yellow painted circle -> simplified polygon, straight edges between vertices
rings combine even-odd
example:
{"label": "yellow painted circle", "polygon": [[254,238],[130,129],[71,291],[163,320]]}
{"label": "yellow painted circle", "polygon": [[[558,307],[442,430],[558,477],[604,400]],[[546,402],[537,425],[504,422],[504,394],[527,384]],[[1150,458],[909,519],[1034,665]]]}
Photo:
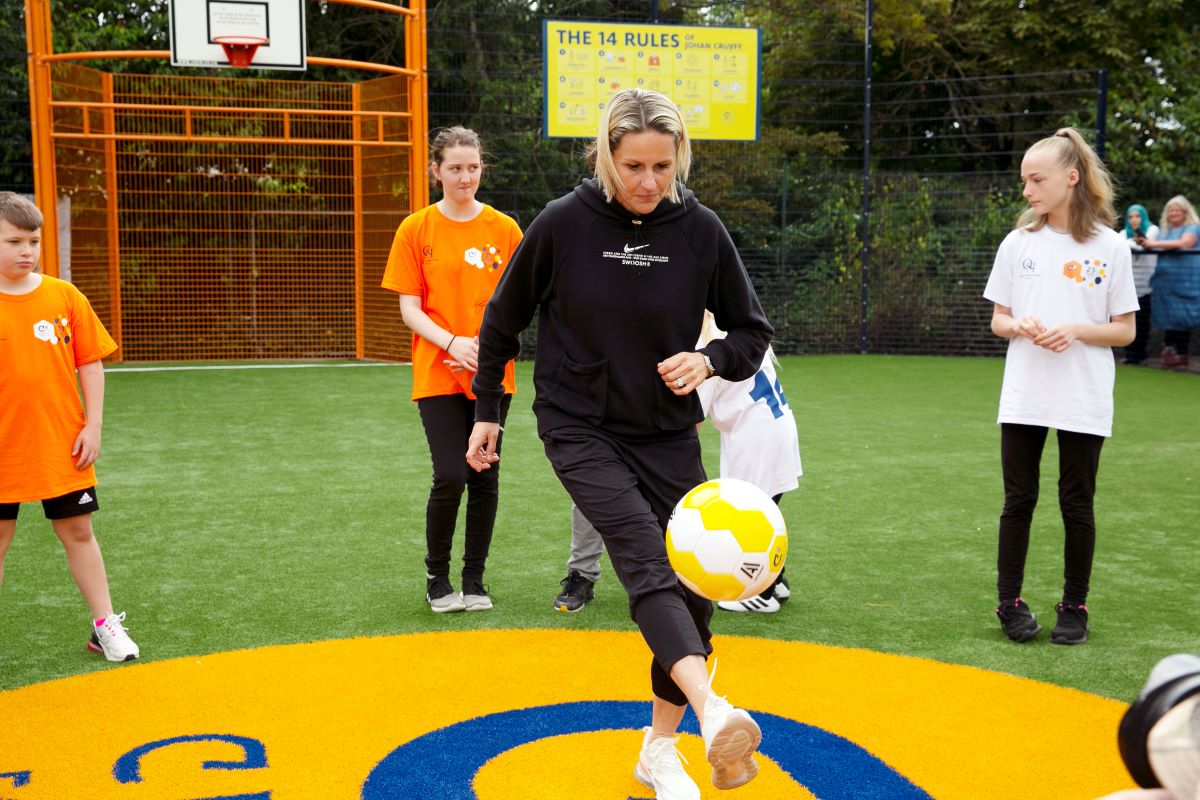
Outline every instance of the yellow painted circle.
{"label": "yellow painted circle", "polygon": [[[488,720],[506,720],[515,712],[535,723],[544,709],[630,708],[647,697],[648,651],[637,633],[519,630],[425,634],[320,642],[142,664],[0,692],[0,797],[7,800],[158,799],[257,797],[276,800],[367,797],[364,784],[416,743],[446,737],[463,751],[446,753],[445,765],[427,764],[424,773],[435,779],[462,769],[476,744],[513,733],[501,723],[488,734]],[[1124,703],[1008,675],[908,657],[802,643],[718,636],[716,690],[740,706],[846,741],[938,800],[1087,800],[1132,785],[1117,754],[1115,733]],[[485,761],[468,776],[478,800],[624,799],[653,797],[632,775],[642,734],[637,729],[593,730],[584,713],[581,730],[564,734],[550,728]],[[736,792],[738,800],[806,800],[818,796],[765,754],[785,743],[764,738],[760,778]],[[711,788],[701,739],[686,733],[678,744],[705,799],[733,796]],[[432,797],[454,798],[462,786],[449,786]],[[259,746],[265,766],[253,760]]]}

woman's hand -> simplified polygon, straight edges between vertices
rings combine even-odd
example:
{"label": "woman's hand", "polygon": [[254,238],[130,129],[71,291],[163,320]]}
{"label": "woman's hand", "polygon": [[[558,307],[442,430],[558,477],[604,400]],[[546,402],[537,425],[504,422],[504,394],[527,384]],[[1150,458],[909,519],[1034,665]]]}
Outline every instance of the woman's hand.
{"label": "woman's hand", "polygon": [[488,469],[499,460],[499,455],[495,452],[501,428],[499,423],[487,422],[476,422],[471,432],[465,457],[468,464],[474,471],[481,472]]}
{"label": "woman's hand", "polygon": [[475,373],[478,368],[478,337],[463,337],[455,336],[448,346],[447,351],[454,361],[458,363],[462,368]]}
{"label": "woman's hand", "polygon": [[708,370],[702,354],[698,352],[681,352],[669,357],[657,365],[657,371],[664,383],[672,393],[678,396],[684,396],[695,390],[708,376]]}

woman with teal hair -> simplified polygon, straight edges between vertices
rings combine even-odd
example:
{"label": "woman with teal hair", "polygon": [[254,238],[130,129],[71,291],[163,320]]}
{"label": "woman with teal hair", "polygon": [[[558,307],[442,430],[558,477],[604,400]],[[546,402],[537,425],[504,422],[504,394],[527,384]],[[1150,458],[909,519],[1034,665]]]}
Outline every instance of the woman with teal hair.
{"label": "woman with teal hair", "polygon": [[1143,205],[1134,204],[1129,206],[1125,214],[1124,234],[1132,252],[1133,274],[1139,306],[1135,316],[1136,334],[1134,341],[1125,348],[1123,362],[1127,364],[1141,364],[1146,359],[1151,317],[1151,293],[1150,282],[1159,257],[1137,243],[1139,237],[1149,240],[1157,240],[1159,236],[1159,227],[1151,222],[1150,216]]}

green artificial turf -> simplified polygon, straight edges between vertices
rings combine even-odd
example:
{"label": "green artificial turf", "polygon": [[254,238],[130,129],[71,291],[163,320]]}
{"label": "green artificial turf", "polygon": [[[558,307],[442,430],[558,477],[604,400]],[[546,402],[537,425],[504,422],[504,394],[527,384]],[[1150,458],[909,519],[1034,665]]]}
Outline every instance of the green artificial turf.
{"label": "green artificial turf", "polygon": [[[570,543],[569,502],[544,457],[531,414],[530,364],[518,365],[520,390],[506,426],[499,516],[486,580],[497,607],[489,613],[433,615],[423,601],[424,506],[429,484],[428,456],[406,366],[330,364],[308,368],[139,371],[109,369],[97,530],[116,602],[147,660],[310,640],[471,628],[631,628],[624,595],[606,561],[595,602],[574,616],[552,612]],[[913,655],[1010,672],[1128,701],[1155,660],[1172,652],[1200,650],[1196,539],[1200,508],[1200,382],[1195,376],[1119,367],[1115,435],[1103,449],[1096,504],[1099,534],[1092,595],[1093,638],[1081,648],[1052,646],[1047,636],[1021,647],[1004,640],[993,616],[996,524],[1002,500],[995,412],[1003,363],[999,360],[864,356],[785,357],[780,378],[797,418],[806,475],[782,503],[792,539],[788,567],[793,598],[773,617],[717,612],[716,632],[799,640]],[[0,594],[0,690],[111,666],[82,648],[88,632],[86,609],[70,580],[62,551],[38,505],[24,505]],[[1044,460],[1042,502],[1035,519],[1024,595],[1049,628],[1061,585],[1061,531],[1056,502],[1056,448],[1051,437]],[[717,435],[709,426],[702,435],[710,474],[716,475]]]}

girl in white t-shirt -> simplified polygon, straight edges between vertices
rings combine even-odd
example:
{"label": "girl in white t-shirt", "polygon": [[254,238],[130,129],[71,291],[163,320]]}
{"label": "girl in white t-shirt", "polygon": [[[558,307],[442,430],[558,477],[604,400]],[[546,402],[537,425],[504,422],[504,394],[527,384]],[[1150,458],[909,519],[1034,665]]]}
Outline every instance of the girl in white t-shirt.
{"label": "girl in white t-shirt", "polygon": [[1111,179],[1095,152],[1073,128],[1065,128],[1031,146],[1022,160],[1021,175],[1028,207],[1000,246],[983,296],[995,304],[990,330],[1009,341],[998,416],[1005,500],[999,526],[997,614],[1005,634],[1018,643],[1033,639],[1042,629],[1021,595],[1032,515],[1038,499],[1040,461],[1048,429],[1056,429],[1059,448],[1059,502],[1065,530],[1064,589],[1050,641],[1060,644],[1082,644],[1088,637],[1087,598],[1095,544],[1093,501],[1103,439],[1111,435],[1115,367],[1111,347],[1127,345],[1134,339],[1137,304],[1128,245],[1112,227],[1115,220]]}
{"label": "girl in white t-shirt", "polygon": [[[734,383],[714,375],[696,389],[705,414],[720,432],[720,477],[744,480],[760,488],[778,504],[783,493],[798,488],[798,478],[802,473],[796,423],[775,371],[775,356],[769,347],[759,371],[749,379]],[[742,612],[775,613],[791,593],[782,572],[775,583],[759,595],[743,601],[719,602],[718,607],[727,611]],[[698,347],[725,335],[716,325],[712,313],[707,311]]]}

